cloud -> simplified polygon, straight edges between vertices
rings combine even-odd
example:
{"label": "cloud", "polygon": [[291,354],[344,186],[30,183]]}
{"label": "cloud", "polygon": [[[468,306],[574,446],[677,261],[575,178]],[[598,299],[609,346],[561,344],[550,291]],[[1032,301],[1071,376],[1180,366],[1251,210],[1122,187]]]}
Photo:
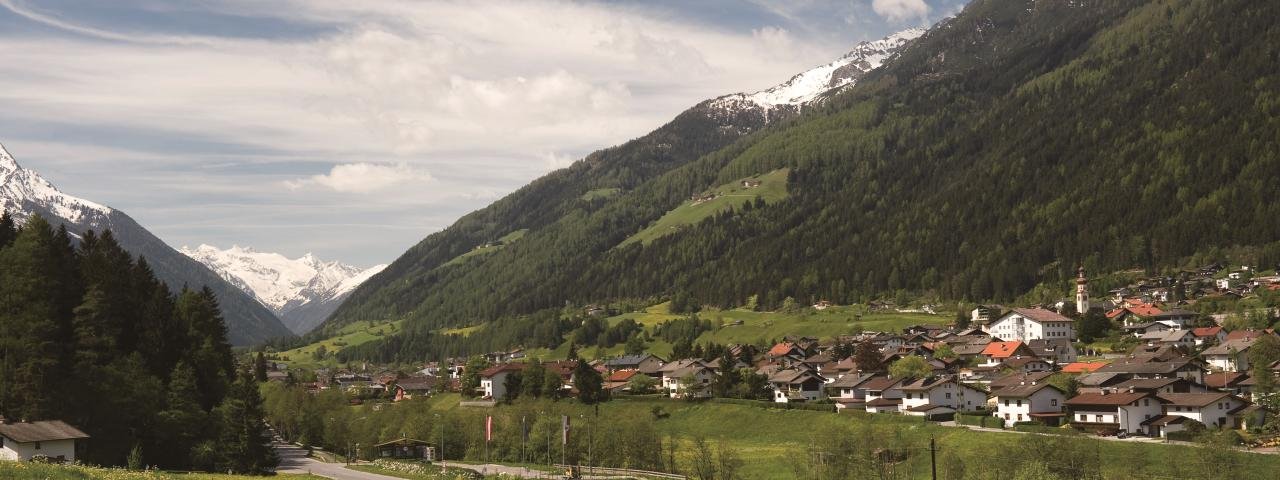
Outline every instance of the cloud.
{"label": "cloud", "polygon": [[924,0],[873,0],[872,4],[872,8],[874,12],[891,21],[896,22],[918,18],[925,19],[931,8],[926,4]]}
{"label": "cloud", "polygon": [[406,164],[386,165],[367,163],[353,163],[349,164],[334,165],[328,174],[316,175],[303,179],[288,180],[284,182],[285,187],[295,191],[311,185],[321,186],[341,193],[370,193],[401,185],[420,184],[433,181],[433,177],[426,171],[412,167]]}

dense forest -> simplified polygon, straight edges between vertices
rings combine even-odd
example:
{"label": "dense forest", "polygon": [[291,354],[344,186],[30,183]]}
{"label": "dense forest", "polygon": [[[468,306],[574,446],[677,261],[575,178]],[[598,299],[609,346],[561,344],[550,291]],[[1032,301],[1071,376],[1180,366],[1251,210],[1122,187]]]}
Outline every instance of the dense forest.
{"label": "dense forest", "polygon": [[[1269,267],[1280,261],[1280,202],[1273,201],[1280,181],[1280,73],[1273,67],[1280,52],[1280,3],[1241,0],[1157,1],[978,0],[931,30],[853,88],[802,115],[774,122],[751,133],[701,142],[685,138],[723,130],[683,131],[668,124],[654,133],[684,140],[670,144],[646,137],[600,153],[537,182],[425,240],[353,295],[324,328],[366,319],[408,318],[404,330],[423,338],[439,327],[499,321],[513,327],[537,312],[577,304],[688,295],[696,305],[737,306],[754,297],[762,309],[776,309],[788,298],[847,303],[910,290],[946,299],[1011,301],[1037,285],[1069,279],[1078,263],[1097,273],[1133,268],[1155,270],[1226,259],[1224,251],[1247,253],[1236,260]],[[647,244],[622,242],[703,189],[782,168],[790,168],[785,201],[748,204]],[[488,239],[523,227],[530,230],[520,241],[490,255],[447,265],[449,259]],[[617,195],[586,200],[581,195],[606,186],[621,189]]]}
{"label": "dense forest", "polygon": [[39,215],[31,217],[19,230],[7,213],[0,218],[0,415],[12,420],[64,420],[91,435],[79,460],[94,464],[265,473],[276,464],[262,424],[262,406],[256,382],[245,372],[237,372],[217,298],[210,289],[185,289],[176,296],[156,278],[145,259],[134,260],[109,232],[87,232],[75,242],[64,226],[55,229]]}

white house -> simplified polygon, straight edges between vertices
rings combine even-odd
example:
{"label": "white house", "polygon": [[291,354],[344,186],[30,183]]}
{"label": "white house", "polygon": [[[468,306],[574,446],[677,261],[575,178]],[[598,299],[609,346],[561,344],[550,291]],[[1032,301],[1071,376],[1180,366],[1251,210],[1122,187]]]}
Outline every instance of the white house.
{"label": "white house", "polygon": [[1234,426],[1233,413],[1250,403],[1237,396],[1222,392],[1211,393],[1158,393],[1159,398],[1166,402],[1164,414],[1169,415],[1186,417],[1200,422],[1207,426],[1214,426],[1230,428]]}
{"label": "white house", "polygon": [[667,391],[671,398],[702,397],[710,397],[709,387],[715,376],[714,372],[703,360],[683,360],[665,365],[662,369],[662,387]]}
{"label": "white house", "polygon": [[1015,308],[987,326],[985,331],[1006,341],[1020,341],[1024,342],[1040,339],[1057,339],[1061,338],[1073,341],[1076,337],[1073,320],[1050,310],[1038,308]]}
{"label": "white house", "polygon": [[814,401],[825,398],[824,387],[826,380],[821,376],[811,371],[800,369],[786,369],[774,373],[768,380],[773,392],[773,400],[778,403],[788,403]]}
{"label": "white house", "polygon": [[524,370],[525,364],[519,363],[508,363],[494,366],[481,372],[481,387],[484,393],[483,397],[495,400],[501,400],[505,399],[507,394],[506,387],[506,380],[510,374]]}
{"label": "white house", "polygon": [[961,411],[971,411],[985,408],[987,397],[986,392],[961,383],[951,376],[930,377],[903,384],[900,388],[903,394],[902,405],[902,412],[908,415],[924,416]]}
{"label": "white house", "polygon": [[57,462],[76,462],[77,440],[90,438],[87,434],[64,422],[55,420],[54,421],[20,422],[0,422],[0,460],[28,461],[35,457],[44,457]]}
{"label": "white house", "polygon": [[1146,432],[1145,422],[1163,416],[1162,400],[1152,393],[1146,392],[1112,392],[1105,389],[1098,393],[1084,393],[1065,401],[1071,411],[1071,424],[1087,428],[1107,428],[1134,434]]}
{"label": "white house", "polygon": [[1025,421],[1040,421],[1047,424],[1057,424],[1064,411],[1066,403],[1065,393],[1059,388],[1044,382],[1033,382],[1026,384],[1006,387],[995,392],[996,408],[994,415],[1002,420],[1006,427],[1012,427],[1016,422]]}
{"label": "white house", "polygon": [[1053,362],[1059,365],[1063,365],[1076,362],[1078,358],[1078,351],[1069,339],[1063,338],[1058,339],[1038,339],[1027,342],[1027,345],[1036,356]]}
{"label": "white house", "polygon": [[887,376],[877,376],[859,385],[865,393],[865,409],[871,413],[895,413],[900,411],[903,395],[901,387],[904,380]]}
{"label": "white house", "polygon": [[1257,338],[1240,338],[1224,341],[1205,350],[1202,355],[1212,368],[1223,371],[1248,371],[1250,367],[1248,356],[1248,349],[1256,342]]}

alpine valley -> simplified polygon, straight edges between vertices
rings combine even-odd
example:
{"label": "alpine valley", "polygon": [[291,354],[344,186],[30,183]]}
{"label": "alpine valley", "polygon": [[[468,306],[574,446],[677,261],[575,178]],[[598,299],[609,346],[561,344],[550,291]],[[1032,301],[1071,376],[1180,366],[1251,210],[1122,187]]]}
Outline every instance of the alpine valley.
{"label": "alpine valley", "polygon": [[206,285],[215,293],[220,303],[228,331],[228,338],[234,345],[247,345],[293,335],[276,316],[252,297],[229,283],[202,264],[173,249],[121,211],[63,193],[34,171],[21,167],[10,154],[0,145],[0,212],[9,213],[20,224],[36,213],[55,226],[64,224],[73,238],[79,238],[90,230],[100,233],[109,229],[120,246],[133,255],[144,258],[156,277],[175,292],[186,286],[198,289]]}
{"label": "alpine valley", "polygon": [[[1177,268],[1236,252],[1264,266],[1280,261],[1280,223],[1257,220],[1280,217],[1275,191],[1280,180],[1280,76],[1274,66],[1280,47],[1280,3],[1242,0],[1179,1],[978,0],[924,32],[912,30],[858,46],[851,54],[760,93],[730,95],[702,102],[643,137],[590,154],[569,167],[547,175],[421,241],[349,296],[313,339],[366,319],[404,320],[402,333],[343,350],[339,358],[385,361],[516,347],[552,347],[563,342],[565,306],[675,300],[682,304],[726,308],[748,305],[765,310],[823,300],[845,305],[905,293],[939,299],[1013,301],[1038,291],[1060,291],[1081,263],[1090,271],[1111,272],[1134,268]],[[486,335],[454,336],[442,329],[486,324]]]}

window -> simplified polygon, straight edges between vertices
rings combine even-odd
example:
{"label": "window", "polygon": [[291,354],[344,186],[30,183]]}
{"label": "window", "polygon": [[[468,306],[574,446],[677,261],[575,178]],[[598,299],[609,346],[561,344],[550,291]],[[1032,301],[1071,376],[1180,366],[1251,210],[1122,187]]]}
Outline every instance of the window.
{"label": "window", "polygon": [[1021,421],[1023,420],[1023,414],[1018,414],[1017,417],[1018,420]]}
{"label": "window", "polygon": [[1051,406],[1058,406],[1058,400],[1056,399],[1051,399]]}
{"label": "window", "polygon": [[1016,406],[1021,407],[1022,405],[1022,400],[1020,399],[1016,401]]}
{"label": "window", "polygon": [[952,393],[948,392],[945,394],[945,398],[947,399],[951,399],[951,394]]}
{"label": "window", "polygon": [[34,447],[36,450],[40,450],[42,447],[41,442],[35,442]]}
{"label": "window", "polygon": [[1103,423],[1103,415],[1098,414],[1100,415],[1095,415],[1095,419],[1097,423]]}
{"label": "window", "polygon": [[1078,416],[1080,421],[1082,422],[1087,421],[1087,417],[1085,414],[1081,414],[1079,415]]}
{"label": "window", "polygon": [[1004,401],[1004,406],[1006,406],[1006,407],[1010,405],[1010,401],[1006,398]]}
{"label": "window", "polygon": [[1010,418],[1010,414],[1006,413],[1004,415],[1004,419],[1007,420]]}

